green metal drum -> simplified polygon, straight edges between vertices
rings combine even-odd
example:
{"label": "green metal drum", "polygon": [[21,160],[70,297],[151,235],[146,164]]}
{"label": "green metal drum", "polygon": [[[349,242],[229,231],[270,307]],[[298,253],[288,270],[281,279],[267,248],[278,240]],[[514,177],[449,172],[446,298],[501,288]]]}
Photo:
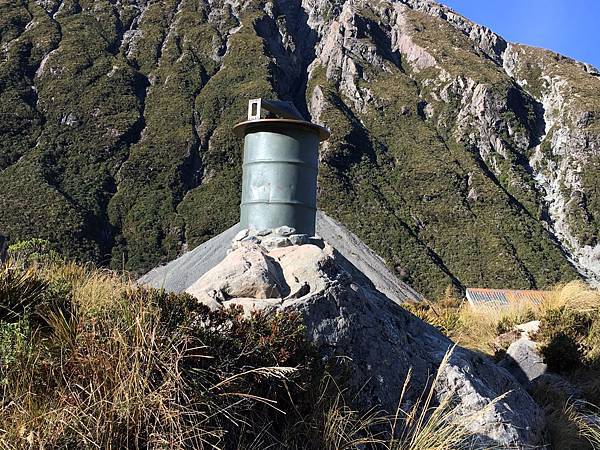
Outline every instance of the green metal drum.
{"label": "green metal drum", "polygon": [[319,142],[328,138],[329,132],[324,128],[306,121],[286,119],[259,119],[240,123],[234,129],[237,135],[244,138],[243,183],[242,187],[241,220],[242,227],[259,230],[276,228],[285,225],[296,229],[297,233],[315,235],[315,225],[318,163],[318,150]]}

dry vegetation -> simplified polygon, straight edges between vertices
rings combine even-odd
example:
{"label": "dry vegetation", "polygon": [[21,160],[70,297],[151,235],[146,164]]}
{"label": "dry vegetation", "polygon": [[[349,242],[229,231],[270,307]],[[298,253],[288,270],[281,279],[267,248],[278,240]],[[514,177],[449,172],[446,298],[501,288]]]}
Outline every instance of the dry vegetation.
{"label": "dry vegetation", "polygon": [[561,376],[567,387],[559,388],[553,379],[538,381],[530,387],[531,394],[545,410],[549,433],[553,448],[560,449],[573,449],[600,448],[600,417],[599,413],[600,397],[600,292],[580,282],[573,282],[556,287],[548,298],[539,305],[517,304],[503,310],[491,309],[472,309],[466,301],[457,299],[452,290],[448,289],[443,297],[435,302],[409,306],[413,313],[437,327],[460,345],[478,351],[498,360],[503,357],[508,346],[516,337],[509,335],[516,325],[535,320],[540,320],[540,330],[534,338],[550,372]]}
{"label": "dry vegetation", "polygon": [[64,262],[40,240],[11,248],[17,257],[0,267],[0,448],[117,448],[330,449],[367,449],[402,450],[463,448],[472,440],[467,427],[486,411],[469,416],[458,416],[451,394],[440,404],[434,403],[435,378],[416,404],[400,408],[391,416],[378,410],[360,411],[354,403],[354,393],[343,384],[343,368],[321,360],[308,342],[299,316],[288,314],[244,316],[240,309],[211,312],[187,295],[176,295],[141,287],[116,272]]}

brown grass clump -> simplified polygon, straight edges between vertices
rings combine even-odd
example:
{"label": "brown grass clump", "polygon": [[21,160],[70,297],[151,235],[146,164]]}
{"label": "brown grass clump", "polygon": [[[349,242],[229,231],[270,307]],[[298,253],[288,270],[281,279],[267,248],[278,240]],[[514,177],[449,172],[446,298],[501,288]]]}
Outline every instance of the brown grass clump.
{"label": "brown grass clump", "polygon": [[[449,290],[441,300],[429,304],[409,306],[410,310],[445,333],[460,345],[500,359],[509,344],[518,337],[518,333],[503,339],[502,335],[511,332],[516,325],[533,320],[540,320],[540,330],[535,339],[550,371],[558,373],[577,390],[587,404],[587,419],[591,418],[591,410],[597,415],[600,402],[600,292],[579,281],[557,286],[547,298],[538,305],[524,303],[512,305],[504,309],[474,309],[465,301],[457,299]],[[551,382],[538,382],[531,390],[532,395],[544,410],[553,448],[577,449],[600,448],[594,439],[598,432],[598,422],[581,420],[582,415],[573,413],[571,394],[562,390]]]}
{"label": "brown grass clump", "polygon": [[[438,404],[433,399],[437,383],[451,354],[447,354],[436,376],[416,404],[405,406],[402,393],[397,413],[391,416],[375,409],[363,411],[357,408],[355,393],[332,375],[307,340],[301,318],[294,314],[254,314],[246,318],[239,308],[211,311],[186,294],[177,295],[140,287],[123,275],[53,259],[23,258],[0,267],[0,383],[0,448],[163,448],[226,449],[368,449],[401,450],[462,448],[473,439],[468,429],[486,410],[469,415],[459,414],[453,392]],[[405,392],[410,382],[410,375],[406,379]]]}
{"label": "brown grass clump", "polygon": [[[17,263],[2,268],[0,275],[0,297],[5,305],[19,305],[20,309],[0,323],[0,389],[0,446],[4,448],[36,447],[167,448],[218,448],[236,443],[278,442],[279,429],[286,420],[282,410],[291,408],[290,395],[300,396],[320,375],[319,363],[305,339],[301,320],[294,315],[254,316],[245,320],[239,308],[212,313],[187,295],[176,295],[142,288],[114,273],[68,264],[22,267]],[[306,405],[295,405],[300,414]]]}
{"label": "brown grass clump", "polygon": [[[511,304],[508,308],[498,309],[472,308],[465,300],[459,299],[453,291],[447,290],[445,295],[437,301],[405,305],[409,310],[425,321],[435,326],[462,346],[493,356],[498,350],[497,336],[511,331],[516,325],[534,320],[540,320],[543,325],[538,340],[544,344],[543,350],[552,361],[551,351],[563,349],[562,354],[556,355],[556,362],[562,361],[569,367],[574,368],[573,364],[579,365],[585,360],[591,365],[595,365],[600,355],[600,291],[592,289],[584,283],[578,281],[557,286],[547,298],[537,305],[526,302]],[[562,339],[557,349],[553,348],[553,342]]]}

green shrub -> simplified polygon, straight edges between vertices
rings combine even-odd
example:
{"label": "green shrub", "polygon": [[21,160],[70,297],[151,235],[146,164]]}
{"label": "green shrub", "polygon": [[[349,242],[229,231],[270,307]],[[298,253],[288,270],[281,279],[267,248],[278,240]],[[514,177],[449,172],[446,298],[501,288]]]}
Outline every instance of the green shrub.
{"label": "green shrub", "polygon": [[18,242],[9,246],[8,251],[12,259],[25,264],[31,264],[44,261],[48,262],[60,260],[60,256],[53,245],[48,240],[36,238],[30,239]]}
{"label": "green shrub", "polygon": [[590,312],[576,310],[567,306],[551,309],[546,311],[542,319],[540,330],[537,339],[543,344],[540,348],[546,362],[551,370],[562,372],[568,372],[583,366],[588,366],[595,363],[590,352],[593,348],[590,338],[595,338],[591,333],[594,322],[599,320],[598,315]]}
{"label": "green shrub", "polygon": [[30,343],[31,329],[27,318],[14,322],[10,322],[0,321],[0,384],[4,385],[6,381],[3,376],[3,368],[15,364],[21,359],[26,359],[28,354],[30,354],[32,350]]}

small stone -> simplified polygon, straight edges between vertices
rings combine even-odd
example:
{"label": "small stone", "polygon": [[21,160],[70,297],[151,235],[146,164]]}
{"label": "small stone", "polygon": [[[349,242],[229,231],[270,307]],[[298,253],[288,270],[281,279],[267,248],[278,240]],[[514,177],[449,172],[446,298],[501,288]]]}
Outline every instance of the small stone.
{"label": "small stone", "polygon": [[494,349],[497,353],[504,354],[510,345],[514,342],[521,338],[521,332],[514,330],[512,330],[501,334],[494,339],[493,345]]}
{"label": "small stone", "polygon": [[308,243],[309,239],[308,235],[304,234],[293,234],[288,237],[288,238],[292,244],[293,245],[303,245]]}
{"label": "small stone", "polygon": [[233,241],[241,241],[247,237],[249,233],[249,230],[247,229],[242,229],[244,230],[239,231],[234,238]]}
{"label": "small stone", "polygon": [[276,310],[280,307],[282,303],[282,299],[265,299],[243,298],[235,298],[223,302],[223,307],[236,306],[242,306],[244,313],[244,317],[249,317],[253,311],[257,311],[272,312]]}
{"label": "small stone", "polygon": [[538,351],[535,343],[526,337],[522,337],[510,345],[507,350],[505,358],[498,364],[510,372],[520,383],[525,384],[537,378],[545,373],[547,368],[542,357]]}
{"label": "small stone", "polygon": [[215,295],[216,291],[210,292],[200,291],[202,292],[198,292],[194,295],[199,303],[203,304],[210,308],[213,311],[220,309],[222,307],[221,302],[217,299]]}
{"label": "small stone", "polygon": [[260,230],[256,230],[253,234],[260,237],[266,236],[272,233],[272,230],[270,229],[264,229]]}
{"label": "small stone", "polygon": [[78,126],[80,124],[79,120],[75,114],[71,112],[71,113],[62,116],[61,120],[61,124],[66,125],[72,127]]}
{"label": "small stone", "polygon": [[287,226],[282,226],[273,230],[274,233],[280,236],[287,236],[285,237],[292,235],[296,233],[296,231],[294,228]]}
{"label": "small stone", "polygon": [[259,245],[261,241],[257,238],[253,236],[249,236],[239,241],[233,240],[227,254],[231,253],[230,252],[229,250],[236,250],[242,247],[245,247],[253,245]]}
{"label": "small stone", "polygon": [[514,330],[521,332],[524,338],[525,337],[533,338],[539,331],[541,323],[539,320],[535,320],[523,324],[517,325]]}
{"label": "small stone", "polygon": [[275,236],[270,236],[261,240],[261,244],[265,249],[270,250],[276,248],[287,247],[292,245],[291,241],[287,237]]}

